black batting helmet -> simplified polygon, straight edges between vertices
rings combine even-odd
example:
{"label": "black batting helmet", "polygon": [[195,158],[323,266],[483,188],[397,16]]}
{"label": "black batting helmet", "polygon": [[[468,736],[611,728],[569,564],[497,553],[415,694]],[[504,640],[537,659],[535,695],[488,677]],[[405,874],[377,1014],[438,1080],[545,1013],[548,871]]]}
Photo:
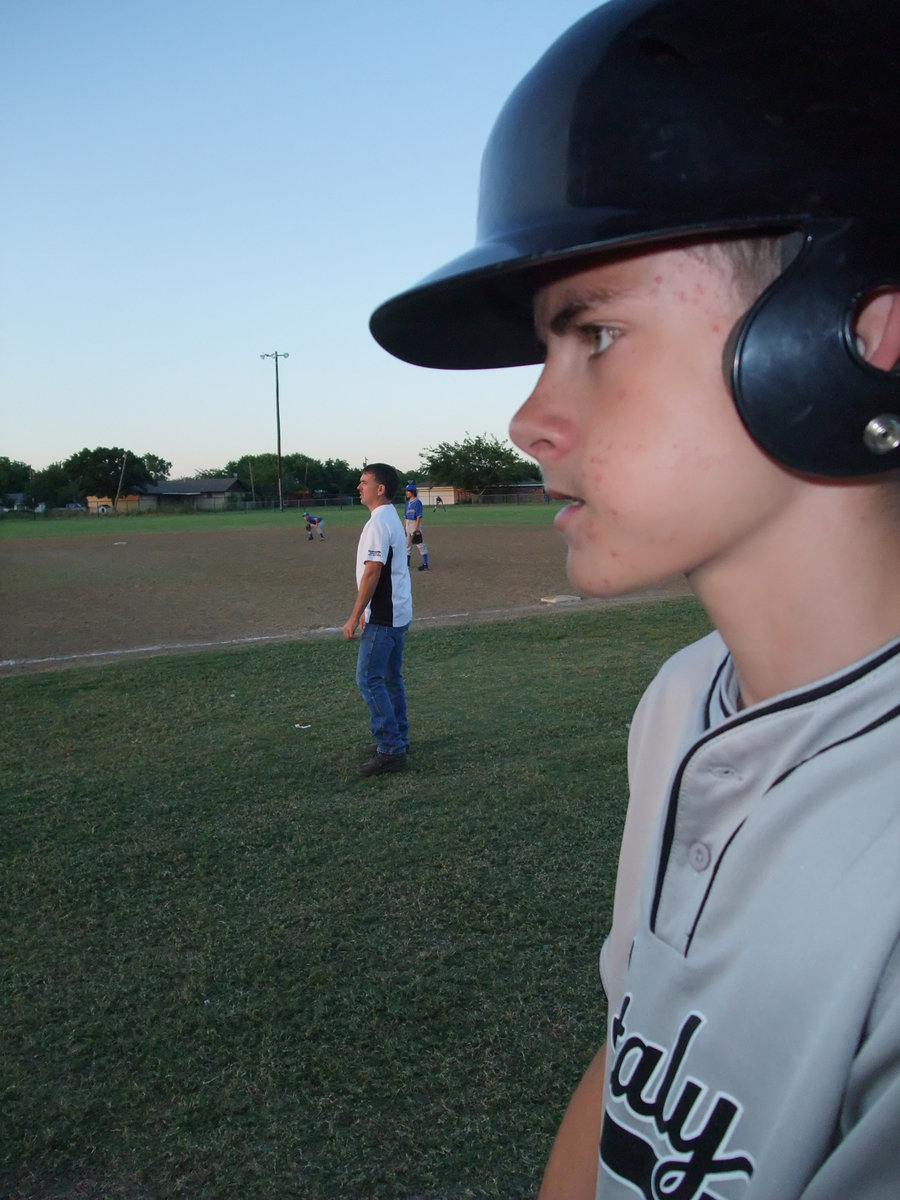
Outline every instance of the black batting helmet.
{"label": "black batting helmet", "polygon": [[397,357],[424,366],[464,369],[540,363],[544,355],[532,326],[532,297],[548,265],[630,248],[760,232],[800,234],[801,252],[751,309],[736,337],[728,369],[736,405],[752,437],[785,465],[818,475],[853,476],[900,466],[900,377],[872,368],[857,354],[851,325],[861,300],[884,285],[900,286],[900,159],[894,142],[900,123],[900,4],[895,0],[756,0],[743,6],[719,0],[611,0],[578,22],[553,45],[510,96],[491,134],[483,159],[476,246],[410,290],[384,303],[371,318],[375,340]]}

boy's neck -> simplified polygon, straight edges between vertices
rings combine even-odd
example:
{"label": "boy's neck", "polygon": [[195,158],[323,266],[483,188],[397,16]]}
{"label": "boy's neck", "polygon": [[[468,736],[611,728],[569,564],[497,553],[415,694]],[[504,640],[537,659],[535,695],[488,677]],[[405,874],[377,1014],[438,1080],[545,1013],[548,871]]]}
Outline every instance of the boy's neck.
{"label": "boy's neck", "polygon": [[691,585],[719,630],[732,655],[745,707],[839,671],[900,635],[900,520],[888,511],[883,485],[850,484],[812,485],[811,503],[798,508],[774,537],[744,549],[729,562],[713,564],[690,574]]}

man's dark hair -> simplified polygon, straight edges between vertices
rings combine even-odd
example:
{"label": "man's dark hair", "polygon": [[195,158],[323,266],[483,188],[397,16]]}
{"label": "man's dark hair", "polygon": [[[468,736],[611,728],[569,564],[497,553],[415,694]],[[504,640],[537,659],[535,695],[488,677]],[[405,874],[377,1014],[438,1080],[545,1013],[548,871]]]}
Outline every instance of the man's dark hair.
{"label": "man's dark hair", "polygon": [[399,476],[396,470],[388,464],[382,463],[369,463],[362,469],[374,477],[377,483],[384,485],[386,498],[392,502],[399,487]]}

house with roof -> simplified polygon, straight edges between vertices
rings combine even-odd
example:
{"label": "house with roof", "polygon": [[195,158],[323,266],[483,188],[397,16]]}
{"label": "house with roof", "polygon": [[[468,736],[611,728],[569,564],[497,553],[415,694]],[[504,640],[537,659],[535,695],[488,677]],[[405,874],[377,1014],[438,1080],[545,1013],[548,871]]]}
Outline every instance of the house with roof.
{"label": "house with roof", "polygon": [[148,485],[143,489],[146,496],[156,497],[158,511],[221,511],[236,499],[244,499],[249,489],[235,476],[213,478],[170,480]]}
{"label": "house with roof", "polygon": [[116,504],[109,496],[87,496],[86,501],[89,512],[102,514],[114,512],[129,514],[152,511],[169,512],[200,511],[221,511],[227,507],[231,498],[244,498],[249,490],[235,476],[220,478],[168,480],[159,483],[129,488],[127,494],[120,495]]}

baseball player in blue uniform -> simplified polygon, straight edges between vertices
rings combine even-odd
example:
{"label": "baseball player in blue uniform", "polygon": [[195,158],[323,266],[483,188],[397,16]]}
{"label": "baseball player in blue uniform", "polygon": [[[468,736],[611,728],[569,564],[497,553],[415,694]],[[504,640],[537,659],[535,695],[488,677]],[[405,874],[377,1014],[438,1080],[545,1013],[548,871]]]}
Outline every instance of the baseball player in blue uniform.
{"label": "baseball player in blue uniform", "polygon": [[482,166],[478,245],[374,313],[371,330],[385,348],[411,363],[452,369],[542,364],[540,378],[511,423],[512,440],[540,463],[576,587],[599,596],[617,596],[683,572],[717,630],[667,662],[640,702],[629,734],[629,797],[611,927],[601,950],[601,978],[608,1002],[607,1038],[576,1088],[547,1161],[541,1200],[893,1200],[900,1195],[900,161],[894,142],[900,118],[896,73],[900,9],[893,0],[753,0],[609,0],[559,39],[513,92],[489,139]]}
{"label": "baseball player in blue uniform", "polygon": [[408,566],[411,558],[411,549],[414,544],[418,546],[422,561],[418,569],[421,571],[428,570],[428,550],[421,531],[421,523],[423,511],[422,503],[418,497],[417,485],[410,480],[405,487],[404,525],[406,533],[407,561]]}
{"label": "baseball player in blue uniform", "polygon": [[304,516],[306,523],[306,527],[308,534],[308,540],[314,540],[315,533],[318,532],[319,540],[325,540],[323,531],[324,519],[318,516],[313,516],[305,511]]}

